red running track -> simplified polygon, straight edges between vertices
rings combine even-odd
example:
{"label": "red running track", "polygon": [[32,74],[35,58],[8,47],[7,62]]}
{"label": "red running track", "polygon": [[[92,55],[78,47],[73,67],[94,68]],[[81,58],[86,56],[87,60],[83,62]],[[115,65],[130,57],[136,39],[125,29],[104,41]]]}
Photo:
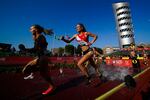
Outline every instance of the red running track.
{"label": "red running track", "polygon": [[[57,87],[55,91],[51,94],[46,96],[41,96],[41,92],[46,89],[48,85],[47,84],[40,76],[38,72],[34,73],[35,78],[31,80],[25,80],[23,79],[24,75],[21,73],[1,73],[0,76],[0,99],[3,100],[51,100],[93,100],[99,96],[110,90],[122,82],[118,81],[113,81],[101,82],[96,76],[92,78],[92,83],[88,86],[84,85],[84,80],[81,74],[78,70],[72,69],[64,69],[64,76],[60,76],[58,70],[53,70],[50,72],[53,80],[54,82]],[[108,100],[128,100],[132,97],[132,100],[143,100],[141,99],[143,95],[143,94],[147,95],[147,93],[149,93],[147,89],[150,87],[150,71],[149,71],[144,74],[140,76],[140,78],[136,80],[137,82],[137,87],[133,90],[126,88],[126,87],[117,92],[113,95],[108,98]]]}

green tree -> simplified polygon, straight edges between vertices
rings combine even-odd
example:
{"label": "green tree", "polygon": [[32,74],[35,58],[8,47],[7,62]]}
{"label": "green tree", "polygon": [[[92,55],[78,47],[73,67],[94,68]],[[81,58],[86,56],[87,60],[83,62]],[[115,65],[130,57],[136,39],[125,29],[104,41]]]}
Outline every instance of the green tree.
{"label": "green tree", "polygon": [[69,44],[70,45],[66,45],[65,48],[65,53],[68,55],[74,55],[75,46],[74,48],[74,46]]}
{"label": "green tree", "polygon": [[82,53],[82,51],[80,45],[78,45],[76,50],[76,54],[79,55],[83,54]]}
{"label": "green tree", "polygon": [[64,48],[60,47],[58,49],[58,53],[61,57],[62,56],[64,52]]}

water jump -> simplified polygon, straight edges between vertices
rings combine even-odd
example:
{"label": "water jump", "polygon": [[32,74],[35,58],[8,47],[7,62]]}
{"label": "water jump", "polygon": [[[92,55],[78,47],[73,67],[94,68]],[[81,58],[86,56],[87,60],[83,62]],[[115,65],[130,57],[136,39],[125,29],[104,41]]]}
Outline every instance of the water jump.
{"label": "water jump", "polygon": [[[86,31],[84,25],[79,23],[79,24],[76,25],[76,29],[78,33],[74,35],[70,38],[69,39],[65,39],[64,36],[59,37],[59,40],[61,40],[67,43],[69,43],[76,39],[78,43],[81,48],[83,56],[80,59],[76,64],[77,64],[77,66],[85,77],[85,84],[87,85],[91,84],[91,76],[89,73],[89,69],[87,66],[90,64],[94,69],[96,74],[100,81],[102,81],[105,77],[105,79],[108,78],[104,76],[102,71],[99,69],[101,69],[98,63],[97,62],[96,56],[98,55],[101,56],[101,54],[95,49],[97,48],[92,48],[91,45],[96,41],[98,37],[96,35]],[[48,82],[49,86],[47,90],[41,93],[44,95],[51,94],[56,88],[49,75],[48,62],[47,58],[45,55],[44,51],[46,50],[48,43],[47,43],[45,38],[44,35],[40,34],[43,32],[44,34],[43,28],[40,27],[42,26],[36,25],[31,26],[31,30],[30,30],[33,36],[34,44],[34,48],[31,49],[25,48],[25,50],[30,51],[34,51],[37,53],[37,57],[31,61],[27,63],[24,67],[22,71],[23,73],[27,73],[31,75],[32,76],[33,74],[31,69],[37,67],[39,70],[42,77]],[[136,87],[136,82],[132,76],[130,75],[128,75],[124,77],[124,84],[129,87]],[[138,59],[134,59],[135,54],[131,53],[132,57],[133,55],[132,60],[134,60],[134,64],[137,60]],[[94,39],[91,41],[89,41],[89,37],[91,37]],[[140,67],[137,64],[138,68]],[[85,64],[86,63],[88,64]],[[139,71],[138,72],[139,74]],[[122,88],[122,85],[121,86]],[[120,86],[119,87],[120,89]],[[115,90],[116,92],[116,89]]]}

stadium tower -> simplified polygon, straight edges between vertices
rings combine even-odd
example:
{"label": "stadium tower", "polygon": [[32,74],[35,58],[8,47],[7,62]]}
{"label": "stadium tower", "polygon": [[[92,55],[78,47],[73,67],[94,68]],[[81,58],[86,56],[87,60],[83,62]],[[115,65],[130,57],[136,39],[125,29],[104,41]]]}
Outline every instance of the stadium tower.
{"label": "stadium tower", "polygon": [[116,28],[119,34],[119,40],[120,48],[124,48],[130,46],[131,43],[134,43],[135,45],[134,36],[133,27],[131,17],[131,12],[129,6],[130,5],[126,2],[121,2],[119,3],[114,3],[113,6],[114,13],[116,22]]}

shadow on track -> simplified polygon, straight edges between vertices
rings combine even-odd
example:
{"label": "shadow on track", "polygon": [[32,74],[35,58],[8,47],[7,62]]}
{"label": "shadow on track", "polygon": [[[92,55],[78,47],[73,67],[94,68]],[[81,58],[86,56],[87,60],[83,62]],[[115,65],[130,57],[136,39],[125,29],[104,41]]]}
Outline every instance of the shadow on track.
{"label": "shadow on track", "polygon": [[[46,98],[48,96],[52,96],[57,94],[57,93],[65,90],[70,88],[75,87],[82,83],[84,80],[84,76],[81,76],[74,78],[65,83],[58,86],[56,88],[53,93],[52,93],[48,95],[46,95]],[[35,100],[39,100],[44,99],[45,96],[40,93],[38,92],[39,93],[35,93],[31,95],[21,98],[21,100],[33,100],[34,99]]]}

